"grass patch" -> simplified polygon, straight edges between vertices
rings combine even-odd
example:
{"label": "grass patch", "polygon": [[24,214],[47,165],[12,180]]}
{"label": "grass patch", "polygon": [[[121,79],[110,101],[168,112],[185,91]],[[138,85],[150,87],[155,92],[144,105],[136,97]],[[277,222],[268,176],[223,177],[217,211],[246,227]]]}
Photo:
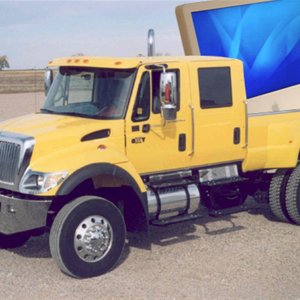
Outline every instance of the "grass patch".
{"label": "grass patch", "polygon": [[22,93],[39,92],[44,91],[44,70],[2,70],[0,73],[0,94],[18,93]]}

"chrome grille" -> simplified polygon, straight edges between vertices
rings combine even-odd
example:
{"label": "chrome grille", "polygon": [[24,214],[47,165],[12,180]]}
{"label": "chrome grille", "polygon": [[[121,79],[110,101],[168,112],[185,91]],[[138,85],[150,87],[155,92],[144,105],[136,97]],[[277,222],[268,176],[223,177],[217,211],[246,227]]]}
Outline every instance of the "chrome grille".
{"label": "chrome grille", "polygon": [[35,141],[33,137],[17,133],[10,132],[0,131],[0,188],[7,189],[13,191],[19,191],[19,183],[23,175],[30,163],[34,147]]}
{"label": "chrome grille", "polygon": [[4,141],[0,141],[0,181],[6,183],[13,184],[15,181],[18,171],[20,157],[21,147],[20,145],[15,143]]}

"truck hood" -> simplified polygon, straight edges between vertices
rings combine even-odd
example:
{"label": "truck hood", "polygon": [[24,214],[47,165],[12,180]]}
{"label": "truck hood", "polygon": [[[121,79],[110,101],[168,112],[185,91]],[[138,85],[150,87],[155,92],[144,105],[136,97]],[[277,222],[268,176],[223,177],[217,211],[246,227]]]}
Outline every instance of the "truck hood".
{"label": "truck hood", "polygon": [[85,136],[94,132],[105,130],[109,130],[110,134],[110,137],[124,135],[124,120],[100,120],[69,116],[37,113],[38,114],[32,114],[5,121],[0,123],[0,131],[18,133],[30,136],[35,139],[35,148],[34,152],[39,152],[39,156],[48,153],[53,152],[60,148],[69,147],[77,143],[81,143],[81,139]]}

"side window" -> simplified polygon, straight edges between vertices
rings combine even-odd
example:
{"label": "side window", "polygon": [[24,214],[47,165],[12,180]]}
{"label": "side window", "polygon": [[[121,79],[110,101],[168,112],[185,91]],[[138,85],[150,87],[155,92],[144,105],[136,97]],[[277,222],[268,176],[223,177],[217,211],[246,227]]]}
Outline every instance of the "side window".
{"label": "side window", "polygon": [[202,68],[198,69],[199,90],[200,94],[200,104],[201,108],[205,109],[214,108],[227,107],[232,106],[232,95],[231,76],[230,67],[214,67],[212,68]]}
{"label": "side window", "polygon": [[157,114],[161,112],[161,108],[160,110],[161,104],[159,95],[160,89],[160,76],[161,72],[159,71],[152,71],[152,112],[155,114]]}
{"label": "side window", "polygon": [[[161,113],[161,104],[159,95],[160,87],[160,74],[163,72],[154,70],[153,72],[152,70],[152,111],[154,114],[158,114]],[[177,80],[176,84],[177,88],[177,93],[178,97],[177,99],[177,103],[175,103],[177,107],[177,111],[179,111],[180,107],[180,102],[179,77],[179,71],[177,70],[175,70],[176,74],[176,78]],[[175,71],[173,70],[167,70],[170,71]]]}
{"label": "side window", "polygon": [[143,121],[148,119],[150,115],[150,79],[149,72],[145,72],[142,76],[141,81],[139,85],[138,91],[134,108],[133,110],[132,121]]}

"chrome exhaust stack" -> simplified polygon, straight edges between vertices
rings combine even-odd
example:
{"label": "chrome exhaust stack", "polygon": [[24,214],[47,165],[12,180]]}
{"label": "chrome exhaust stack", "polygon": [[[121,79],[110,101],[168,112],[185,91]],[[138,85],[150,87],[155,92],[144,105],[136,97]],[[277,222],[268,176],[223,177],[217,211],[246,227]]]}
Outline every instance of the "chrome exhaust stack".
{"label": "chrome exhaust stack", "polygon": [[155,56],[155,34],[153,29],[149,29],[148,32],[148,38],[147,42],[148,48],[148,56],[151,57],[151,56]]}

